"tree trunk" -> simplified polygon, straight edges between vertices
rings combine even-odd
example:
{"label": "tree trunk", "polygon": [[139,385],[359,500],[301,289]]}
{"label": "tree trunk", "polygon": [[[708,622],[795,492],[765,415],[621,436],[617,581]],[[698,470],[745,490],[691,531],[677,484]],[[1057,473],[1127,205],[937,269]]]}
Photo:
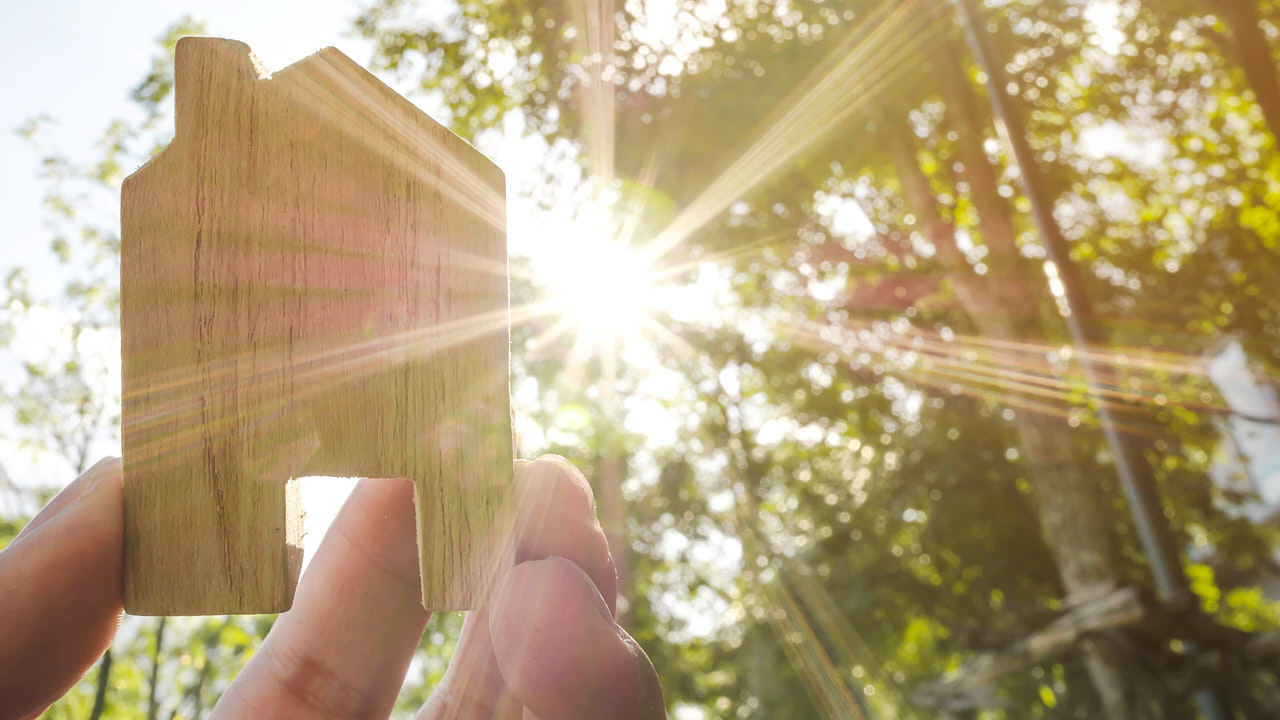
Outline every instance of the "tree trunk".
{"label": "tree trunk", "polygon": [[100,662],[94,701],[88,720],[97,720],[101,717],[107,706],[107,695],[109,683],[111,666],[113,661],[112,651],[109,647],[104,653]]}
{"label": "tree trunk", "polygon": [[[946,107],[946,119],[960,138],[954,146],[958,158],[963,165],[962,177],[968,184],[970,198],[977,212],[981,240],[989,248],[992,270],[996,273],[1028,270],[1031,264],[1018,251],[1012,203],[998,194],[999,177],[984,148],[985,132],[988,124],[982,101],[977,95],[971,79],[957,58],[966,57],[967,51],[954,36],[948,35],[938,45],[938,51],[932,59],[933,71],[939,79],[937,85]],[[1018,283],[1023,290],[1031,283]],[[1034,293],[1029,293],[1028,299],[1034,299]]]}
{"label": "tree trunk", "polygon": [[1280,79],[1277,74],[1276,63],[1266,38],[1261,30],[1254,0],[1229,0],[1221,3],[1213,3],[1212,8],[1223,16],[1230,28],[1238,61],[1262,111],[1276,143],[1280,146]]}
{"label": "tree trunk", "polygon": [[[1071,438],[1075,431],[1063,419],[1042,413],[1028,413],[1014,426],[1026,463],[1037,502],[1042,534],[1056,561],[1059,576],[1068,596],[1081,596],[1118,586],[1123,582],[1107,500],[1096,483],[1075,459]],[[1001,222],[989,218],[985,227],[993,228],[989,251],[994,271],[985,277],[967,270],[955,242],[955,228],[938,212],[938,203],[917,160],[915,147],[904,126],[886,122],[883,126],[907,202],[916,213],[923,234],[936,247],[938,258],[950,267],[949,277],[958,302],[985,337],[1002,340],[1042,342],[1046,337],[1038,319],[1036,296],[1044,294],[1039,281],[1020,268],[1011,239],[1011,230],[999,238]],[[1142,684],[1137,675],[1142,671],[1115,648],[1096,643],[1084,643],[1084,657],[1093,685],[1110,720],[1154,717],[1135,705],[1133,689]],[[995,176],[985,157],[965,162],[968,179],[993,182]],[[960,143],[981,143],[980,138],[961,136]],[[979,195],[992,187],[972,190]],[[977,163],[988,164],[985,172]]]}
{"label": "tree trunk", "polygon": [[164,633],[166,625],[167,617],[160,617],[157,622],[155,634],[155,644],[150,675],[147,720],[157,720],[159,705],[159,675],[163,645]]}

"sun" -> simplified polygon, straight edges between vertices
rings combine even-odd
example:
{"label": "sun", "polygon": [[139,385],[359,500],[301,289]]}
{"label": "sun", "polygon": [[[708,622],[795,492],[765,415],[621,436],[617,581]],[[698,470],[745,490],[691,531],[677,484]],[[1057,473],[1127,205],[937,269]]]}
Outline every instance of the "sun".
{"label": "sun", "polygon": [[534,348],[545,350],[557,339],[568,338],[569,349],[566,359],[566,368],[570,376],[581,376],[590,362],[597,359],[605,389],[611,389],[624,358],[628,363],[656,361],[654,343],[661,326],[653,317],[660,312],[661,293],[655,274],[643,254],[604,230],[610,223],[593,223],[586,227],[574,227],[571,232],[543,238],[534,263],[533,281],[541,288],[550,325],[533,340]]}
{"label": "sun", "polygon": [[578,242],[557,259],[557,270],[548,278],[550,291],[563,315],[575,319],[581,331],[597,333],[613,330],[638,329],[644,315],[651,309],[655,295],[650,273],[641,255],[619,242],[606,239],[598,242]]}

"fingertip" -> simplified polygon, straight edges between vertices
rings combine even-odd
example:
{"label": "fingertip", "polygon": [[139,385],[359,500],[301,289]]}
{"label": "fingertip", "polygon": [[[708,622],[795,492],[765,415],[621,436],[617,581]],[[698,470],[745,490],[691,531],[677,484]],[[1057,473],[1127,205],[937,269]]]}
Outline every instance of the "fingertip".
{"label": "fingertip", "polygon": [[122,477],[119,458],[108,458],[91,468],[55,498],[0,556],[0,611],[0,636],[7,640],[0,649],[0,694],[19,708],[18,716],[45,707],[74,684],[110,644],[123,608],[123,588],[121,579],[123,523]]}
{"label": "fingertip", "polygon": [[580,680],[581,669],[576,666],[580,657],[600,655],[597,646],[609,630],[599,608],[604,602],[595,598],[599,593],[576,565],[562,558],[554,557],[521,563],[507,573],[494,591],[490,604],[489,621],[495,657],[506,684],[519,699],[538,716],[561,701],[576,703],[583,701],[582,693],[574,691]]}
{"label": "fingertip", "polygon": [[358,498],[350,505],[363,507],[375,513],[379,511],[387,514],[402,515],[404,505],[413,503],[416,490],[413,482],[409,479],[396,477],[397,478],[362,478],[356,482],[349,497]]}
{"label": "fingertip", "polygon": [[544,454],[536,461],[517,465],[516,486],[519,508],[517,562],[560,556],[574,562],[588,574],[611,608],[616,605],[617,585],[616,567],[610,553],[608,541],[595,514],[594,496],[586,477],[561,456]]}
{"label": "fingertip", "polygon": [[602,717],[642,720],[663,716],[661,693],[653,667],[637,644],[614,623],[607,604],[588,576],[574,563],[559,556],[522,563],[507,573],[491,598],[489,621],[495,656],[505,682],[517,698],[541,720],[565,720]]}
{"label": "fingertip", "polygon": [[564,457],[552,454],[544,454],[532,463],[524,476],[524,490],[536,492],[551,500],[576,510],[583,510],[594,519],[595,515],[595,505],[594,492],[584,474]]}
{"label": "fingertip", "polygon": [[[265,641],[223,696],[219,707],[255,708],[254,717],[385,717],[391,710],[430,613],[422,607],[413,483],[397,477],[359,481],[335,518],[300,583],[292,609],[280,616]],[[237,711],[224,711],[229,718]]]}
{"label": "fingertip", "polygon": [[118,494],[122,493],[122,463],[119,457],[108,456],[93,465],[65,487],[38,512],[18,534],[11,545],[30,535],[77,500],[102,487],[114,489]]}
{"label": "fingertip", "polygon": [[541,600],[553,598],[561,600],[570,599],[575,603],[572,608],[558,605],[552,610],[563,610],[573,617],[579,608],[594,607],[600,620],[613,625],[613,616],[599,589],[581,567],[565,557],[554,556],[520,563],[507,572],[494,590],[490,604],[503,615],[494,620],[495,611],[490,613],[491,623],[516,623],[516,627],[525,626],[530,619],[545,621],[550,618],[533,618],[525,617]]}
{"label": "fingertip", "polygon": [[557,465],[571,474],[581,476],[582,474],[571,462],[561,455],[553,453],[545,453],[537,458],[536,463],[548,463]]}

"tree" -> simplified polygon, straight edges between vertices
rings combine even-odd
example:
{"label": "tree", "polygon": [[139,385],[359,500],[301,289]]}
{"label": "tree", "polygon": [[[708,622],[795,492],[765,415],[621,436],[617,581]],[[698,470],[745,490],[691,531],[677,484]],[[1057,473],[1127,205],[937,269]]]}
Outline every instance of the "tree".
{"label": "tree", "polygon": [[[166,144],[171,128],[172,52],[179,36],[202,32],[202,24],[183,17],[160,36],[150,72],[133,93],[141,119],[112,121],[102,134],[99,156],[82,165],[41,144],[45,118],[34,119],[18,130],[45,153],[42,178],[50,246],[70,277],[60,298],[44,299],[32,293],[20,268],[8,275],[6,301],[0,311],[0,337],[13,333],[17,374],[0,395],[0,408],[29,452],[65,462],[64,474],[80,474],[102,454],[119,451],[120,400],[119,396],[118,189],[127,167],[135,167]],[[192,621],[127,618],[117,639],[97,667],[44,715],[50,718],[199,717],[208,710],[270,627],[271,618],[216,618]],[[8,544],[27,518],[4,517],[0,548]],[[37,507],[51,497],[49,490],[37,488],[35,502],[22,502],[25,507]],[[37,342],[40,333],[52,334],[52,340]]]}
{"label": "tree", "polygon": [[[1039,576],[1017,604],[1026,630],[1070,593],[1077,598],[1101,587],[1145,584],[1142,557],[1090,420],[1087,397],[1065,341],[1027,210],[949,13],[920,3],[854,5],[732,3],[720,14],[684,3],[663,37],[640,2],[618,8],[611,31],[583,21],[583,13],[516,2],[468,2],[442,27],[405,22],[412,5],[388,0],[370,8],[356,26],[379,44],[378,64],[445,98],[462,133],[479,134],[519,108],[535,131],[578,143],[583,163],[593,163],[593,77],[609,77],[618,143],[611,166],[622,179],[644,179],[685,213],[673,264],[718,261],[732,277],[735,301],[765,320],[767,339],[685,325],[706,365],[680,366],[692,385],[713,387],[722,372],[757,377],[743,420],[720,391],[682,408],[706,414],[716,398],[729,416],[669,450],[672,457],[707,459],[776,424],[830,437],[834,447],[779,440],[729,464],[748,475],[738,498],[777,498],[746,515],[768,541],[758,558],[822,568],[834,555],[814,534],[863,534],[851,511],[821,512],[822,505],[868,507],[860,519],[876,528],[902,508],[886,501],[946,466],[989,481],[972,494],[992,503],[1006,482],[1018,499],[999,520],[1025,516],[1031,496],[1060,579],[1027,571],[1046,562],[1033,552],[989,582],[1003,600],[1020,581]],[[1161,477],[1179,533],[1190,523],[1246,557],[1269,543],[1269,531],[1244,528],[1214,507],[1203,467],[1185,461],[1190,453],[1214,443],[1203,407],[1213,396],[1188,361],[1170,376],[1147,348],[1164,346],[1186,357],[1205,352],[1233,321],[1252,343],[1272,335],[1272,310],[1256,303],[1230,321],[1208,305],[1224,301],[1177,274],[1185,267],[1212,276],[1229,266],[1253,266],[1234,282],[1255,290],[1276,274],[1249,227],[1263,223],[1262,212],[1241,223],[1225,197],[1267,196],[1254,177],[1220,170],[1274,162],[1274,153],[1248,150],[1266,142],[1235,69],[1260,64],[1206,51],[1201,33],[1169,28],[1172,12],[1137,3],[1116,3],[1116,27],[1102,27],[1084,3],[1004,3],[985,15],[1010,70],[1062,225],[1118,350],[1095,348],[1106,368],[1107,396],[1133,430],[1154,435],[1147,450]],[[1092,691],[1080,683],[1079,665],[1053,666],[1062,679],[1029,694],[1057,713],[1086,712],[1099,701],[1113,718],[1184,712],[1158,663],[1135,660],[1135,644],[1084,641]],[[1169,134],[1185,173],[1089,152],[1086,132],[1110,128]],[[908,507],[938,541],[933,551],[897,542],[888,557],[923,557],[928,567],[964,546],[971,528],[945,525],[947,513],[929,493]],[[959,583],[951,601],[971,614],[952,617],[934,602],[923,609],[910,590],[877,608],[915,606],[940,629],[994,621],[992,608],[964,607],[971,583]],[[852,468],[889,458],[880,495],[847,490]],[[959,577],[989,569],[989,549],[955,557]],[[1216,199],[1192,211],[1185,198],[1189,173]],[[954,432],[975,439],[947,453],[920,451]],[[1179,153],[1213,146],[1216,155],[1254,158],[1234,166]],[[514,68],[503,74],[485,58],[518,47]],[[1252,237],[1226,253],[1209,228]],[[892,648],[913,624],[896,615],[883,641]],[[857,232],[839,226],[826,203],[870,227]],[[1218,249],[1213,264],[1180,253],[1188,247]],[[833,599],[858,595],[830,574]],[[705,473],[692,486],[705,495],[720,486]],[[1126,38],[1112,51],[1100,35],[1113,30]],[[1247,18],[1233,33],[1251,37],[1259,22]],[[665,512],[650,520],[649,531],[671,524]],[[808,125],[789,112],[797,107],[815,118]],[[937,673],[944,654],[921,662]],[[1178,83],[1172,94],[1155,89],[1167,79]],[[857,442],[853,461],[841,449]],[[962,413],[940,422],[939,410]]]}
{"label": "tree", "polygon": [[[1060,227],[1111,342],[1088,350],[1102,371],[1101,395],[1150,460],[1197,599],[1212,623],[1175,615],[1153,600],[1147,569],[1071,348],[1015,165],[1000,142],[980,78],[949,6],[923,2],[677,3],[672,12],[638,0],[620,6],[469,0],[441,22],[421,23],[410,0],[384,0],[366,7],[354,29],[377,43],[374,68],[434,98],[458,132],[483,145],[514,117],[549,151],[545,175],[515,189],[532,208],[585,199],[612,214],[612,233],[659,249],[655,271],[682,299],[654,310],[664,330],[657,363],[612,367],[602,351],[567,369],[582,341],[558,330],[562,317],[535,315],[512,329],[523,455],[557,450],[591,467],[612,545],[631,572],[620,577],[631,631],[658,666],[669,703],[713,717],[924,717],[983,708],[996,717],[1191,717],[1190,690],[1218,681],[1249,717],[1261,717],[1279,688],[1265,632],[1280,629],[1280,610],[1261,591],[1278,537],[1235,513],[1236,497],[1209,481],[1226,408],[1200,362],[1230,337],[1242,342],[1267,378],[1280,378],[1280,308],[1271,289],[1280,273],[1280,166],[1272,111],[1277,4],[1261,0],[1221,9],[1200,2],[1005,2],[982,8]],[[115,647],[101,714],[201,715],[270,625],[271,618],[219,618],[148,626]],[[36,359],[50,420],[74,452],[88,428],[111,428],[113,408],[80,368]],[[140,131],[115,126],[106,152],[118,168],[162,145],[170,86],[164,52],[135,96],[145,110]],[[1073,636],[1042,653],[1009,653],[1115,591],[1141,614]],[[402,697],[407,712],[441,677],[459,618],[440,614],[422,641],[421,669]],[[532,266],[514,257],[512,303],[523,308],[547,299]],[[939,676],[995,658],[1005,670],[933,696]],[[85,717],[98,694],[92,676],[50,714]],[[101,247],[102,277],[110,277],[111,232],[102,243],[67,243],[75,267],[94,267],[82,247]],[[82,316],[92,332],[112,325],[110,294],[97,294]],[[12,278],[6,308],[28,311],[20,276]],[[93,423],[69,422],[82,398]],[[48,434],[30,434],[33,445],[57,447]],[[51,211],[83,206],[68,193]],[[1178,648],[1189,641],[1207,652],[1191,657]]]}

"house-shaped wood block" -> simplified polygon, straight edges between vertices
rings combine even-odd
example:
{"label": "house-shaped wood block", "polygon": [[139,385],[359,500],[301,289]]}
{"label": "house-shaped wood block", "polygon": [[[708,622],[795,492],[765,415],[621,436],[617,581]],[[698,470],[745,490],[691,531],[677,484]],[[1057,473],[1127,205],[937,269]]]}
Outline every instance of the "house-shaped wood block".
{"label": "house-shaped wood block", "polygon": [[512,441],[508,392],[509,350],[504,180],[499,168],[331,47],[269,77],[244,44],[217,38],[184,38],[176,49],[176,135],[170,146],[125,181],[122,194],[123,459],[125,476],[125,594],[128,613],[177,615],[278,612],[290,608],[301,562],[301,515],[295,478],[313,475],[408,478],[415,484],[424,605],[437,610],[479,607],[510,560]]}

